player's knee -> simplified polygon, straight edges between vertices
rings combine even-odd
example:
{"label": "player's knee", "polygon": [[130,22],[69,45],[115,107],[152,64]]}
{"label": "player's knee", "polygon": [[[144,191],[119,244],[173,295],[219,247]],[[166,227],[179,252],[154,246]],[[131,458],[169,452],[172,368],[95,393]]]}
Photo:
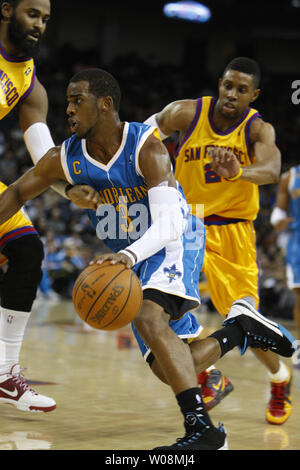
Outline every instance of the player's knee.
{"label": "player's knee", "polygon": [[144,300],[142,309],[137,316],[133,321],[135,327],[142,337],[147,338],[152,337],[160,334],[163,329],[168,326],[167,316],[166,315],[161,307],[153,302],[152,301]]}

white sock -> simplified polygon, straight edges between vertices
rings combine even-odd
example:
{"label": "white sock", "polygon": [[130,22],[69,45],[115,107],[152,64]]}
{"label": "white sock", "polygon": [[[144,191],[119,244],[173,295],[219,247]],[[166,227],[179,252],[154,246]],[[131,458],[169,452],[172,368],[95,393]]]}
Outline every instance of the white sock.
{"label": "white sock", "polygon": [[290,372],[287,366],[280,360],[280,365],[279,369],[276,373],[272,374],[273,373],[268,372],[269,379],[274,382],[282,382],[287,380],[290,376]]}
{"label": "white sock", "polygon": [[25,330],[28,321],[30,316],[31,312],[14,311],[9,309],[1,308],[0,319],[0,374],[9,372],[12,366],[18,363]]}

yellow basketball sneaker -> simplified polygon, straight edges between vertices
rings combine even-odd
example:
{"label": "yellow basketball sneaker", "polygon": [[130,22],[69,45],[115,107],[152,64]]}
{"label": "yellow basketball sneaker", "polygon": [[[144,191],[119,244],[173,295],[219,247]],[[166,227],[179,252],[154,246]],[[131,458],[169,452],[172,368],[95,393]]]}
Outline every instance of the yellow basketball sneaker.
{"label": "yellow basketball sneaker", "polygon": [[284,423],[289,417],[292,409],[291,395],[292,377],[291,372],[289,377],[286,381],[280,382],[271,381],[271,397],[266,410],[266,420],[271,424],[275,424],[279,425]]}

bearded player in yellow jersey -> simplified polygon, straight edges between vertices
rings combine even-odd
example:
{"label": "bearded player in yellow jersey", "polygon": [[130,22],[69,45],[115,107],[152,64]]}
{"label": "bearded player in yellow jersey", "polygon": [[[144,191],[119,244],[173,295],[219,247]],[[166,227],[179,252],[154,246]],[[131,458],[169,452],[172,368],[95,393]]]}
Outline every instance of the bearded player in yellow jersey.
{"label": "bearded player in yellow jersey", "polygon": [[[56,406],[54,399],[35,393],[26,383],[20,371],[19,357],[25,330],[36,295],[37,288],[41,279],[41,265],[43,257],[43,246],[36,231],[24,211],[20,211],[0,227],[0,265],[6,260],[7,268],[0,281],[0,403],[9,403],[24,411],[52,411]],[[40,40],[50,16],[50,0],[9,0],[1,2],[0,47],[0,121],[15,108],[18,114],[20,126],[24,134],[25,142],[34,164],[54,145],[46,122],[48,104],[47,93],[37,78],[35,72],[34,57],[37,53]],[[63,196],[68,198],[81,207],[94,208],[99,197],[92,188],[79,186],[69,190],[67,196],[65,192],[66,184],[59,182],[53,189]],[[7,188],[0,180],[0,194]]]}
{"label": "bearded player in yellow jersey", "polygon": [[[214,306],[221,315],[227,315],[234,301],[239,300],[240,308],[246,308],[249,304],[259,309],[257,253],[255,243],[256,238],[253,224],[259,209],[259,185],[277,183],[281,166],[281,154],[275,143],[275,132],[271,124],[264,122],[258,111],[250,107],[259,96],[260,71],[257,62],[243,57],[232,60],[225,69],[218,83],[218,99],[208,96],[193,100],[189,99],[172,102],[160,112],[150,117],[146,122],[159,128],[162,140],[177,130],[180,136],[175,163],[175,176],[181,185],[194,214],[197,215],[197,205],[204,205],[204,218],[207,234],[206,251],[203,269],[208,282],[209,290]],[[283,424],[288,418],[291,411],[291,374],[288,367],[272,353],[254,349],[253,351],[267,368],[271,384],[271,397],[266,410],[266,420],[273,424]]]}

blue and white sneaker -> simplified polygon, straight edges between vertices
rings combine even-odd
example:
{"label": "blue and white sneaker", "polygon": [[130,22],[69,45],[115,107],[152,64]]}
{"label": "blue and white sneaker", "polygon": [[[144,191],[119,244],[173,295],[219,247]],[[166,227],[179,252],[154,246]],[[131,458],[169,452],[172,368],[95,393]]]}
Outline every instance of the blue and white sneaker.
{"label": "blue and white sneaker", "polygon": [[281,325],[265,317],[261,314],[248,302],[244,300],[236,300],[233,304],[223,324],[224,326],[237,321],[245,333],[245,340],[243,346],[239,347],[241,354],[245,352],[248,347],[259,348],[266,351],[270,350],[284,357],[291,357],[297,349],[297,345],[295,340],[291,334]]}
{"label": "blue and white sneaker", "polygon": [[195,450],[228,450],[228,446],[226,430],[223,424],[219,422],[219,427],[205,426],[201,431],[197,432],[186,432],[185,436],[176,440],[175,444],[168,446],[158,447],[152,450],[174,450],[178,451]]}

